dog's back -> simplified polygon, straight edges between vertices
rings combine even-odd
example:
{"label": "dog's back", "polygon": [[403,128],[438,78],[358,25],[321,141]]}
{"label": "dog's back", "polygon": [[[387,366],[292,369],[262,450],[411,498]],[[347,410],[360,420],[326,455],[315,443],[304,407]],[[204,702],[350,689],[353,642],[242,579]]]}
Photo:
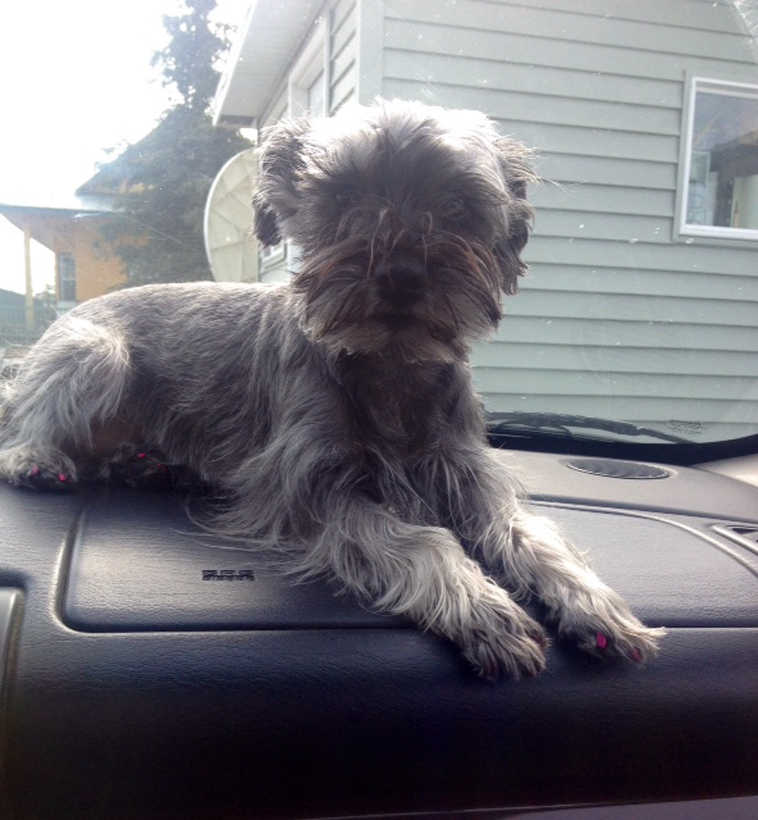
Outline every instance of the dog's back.
{"label": "dog's back", "polygon": [[116,425],[133,440],[148,441],[171,457],[205,474],[207,461],[222,458],[213,446],[235,447],[234,435],[243,436],[247,447],[251,439],[264,437],[271,414],[269,389],[254,389],[277,371],[267,353],[277,346],[285,350],[299,335],[295,320],[286,328],[271,316],[286,316],[288,311],[266,309],[267,304],[286,302],[289,296],[286,286],[200,283],[147,286],[120,291],[84,303],[56,321],[28,354],[13,382],[6,387],[0,432],[0,475],[15,483],[25,483],[26,478],[52,482],[62,475],[69,486],[78,476],[73,452],[98,459],[98,440],[113,441],[108,427]]}

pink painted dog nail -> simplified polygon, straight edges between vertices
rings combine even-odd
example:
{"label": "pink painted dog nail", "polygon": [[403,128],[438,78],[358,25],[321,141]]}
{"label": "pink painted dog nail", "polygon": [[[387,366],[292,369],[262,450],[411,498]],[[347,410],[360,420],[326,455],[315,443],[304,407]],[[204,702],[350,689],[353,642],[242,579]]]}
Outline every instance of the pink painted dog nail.
{"label": "pink painted dog nail", "polygon": [[138,459],[143,459],[146,457],[146,453],[142,452],[140,452],[136,454]]}
{"label": "pink painted dog nail", "polygon": [[631,659],[637,663],[642,663],[642,654],[638,648],[634,648],[630,655]]}
{"label": "pink painted dog nail", "polygon": [[606,649],[608,644],[608,640],[606,636],[599,632],[596,635],[596,644],[598,648],[602,650]]}
{"label": "pink painted dog nail", "polygon": [[59,473],[58,476],[57,475],[59,481],[64,482],[68,479],[67,478],[66,474],[62,473]]}
{"label": "pink painted dog nail", "polygon": [[33,465],[29,471],[29,475],[33,477],[38,475],[40,473],[40,469],[37,465]]}

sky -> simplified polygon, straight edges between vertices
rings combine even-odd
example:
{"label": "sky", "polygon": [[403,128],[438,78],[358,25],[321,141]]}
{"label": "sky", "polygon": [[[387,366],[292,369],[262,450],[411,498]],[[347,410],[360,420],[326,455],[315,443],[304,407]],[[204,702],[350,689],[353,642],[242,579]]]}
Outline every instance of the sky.
{"label": "sky", "polygon": [[[157,68],[150,68],[151,55],[166,44],[167,36],[162,24],[163,15],[176,13],[184,4],[176,0],[24,0],[4,5],[0,30],[0,86],[5,112],[0,136],[0,202],[10,204],[56,205],[73,196],[74,190],[95,172],[96,164],[117,156],[106,151],[136,141],[149,132],[169,102],[170,91],[162,87]],[[0,288],[24,292],[23,234],[0,215]],[[34,292],[39,292],[54,279],[53,253],[33,242],[32,264]],[[215,18],[235,25],[242,20],[250,0],[218,0]]]}

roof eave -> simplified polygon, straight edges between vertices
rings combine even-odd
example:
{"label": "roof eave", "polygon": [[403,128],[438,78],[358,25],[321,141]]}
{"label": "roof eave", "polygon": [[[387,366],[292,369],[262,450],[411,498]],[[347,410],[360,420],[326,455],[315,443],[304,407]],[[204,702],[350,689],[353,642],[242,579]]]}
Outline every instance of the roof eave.
{"label": "roof eave", "polygon": [[213,125],[227,124],[242,127],[256,125],[270,98],[297,52],[299,46],[310,31],[324,0],[289,0],[285,3],[272,3],[254,0],[234,42],[229,60],[221,78],[211,106]]}

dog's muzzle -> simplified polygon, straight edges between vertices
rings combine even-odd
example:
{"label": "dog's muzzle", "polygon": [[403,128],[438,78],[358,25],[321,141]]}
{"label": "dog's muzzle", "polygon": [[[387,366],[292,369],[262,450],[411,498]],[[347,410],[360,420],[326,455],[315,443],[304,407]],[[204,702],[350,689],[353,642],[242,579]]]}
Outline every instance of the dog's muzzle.
{"label": "dog's muzzle", "polygon": [[373,276],[378,296],[384,301],[393,306],[402,307],[416,302],[420,300],[427,286],[427,270],[424,261],[414,255],[401,253],[395,253],[380,259],[374,267]]}

